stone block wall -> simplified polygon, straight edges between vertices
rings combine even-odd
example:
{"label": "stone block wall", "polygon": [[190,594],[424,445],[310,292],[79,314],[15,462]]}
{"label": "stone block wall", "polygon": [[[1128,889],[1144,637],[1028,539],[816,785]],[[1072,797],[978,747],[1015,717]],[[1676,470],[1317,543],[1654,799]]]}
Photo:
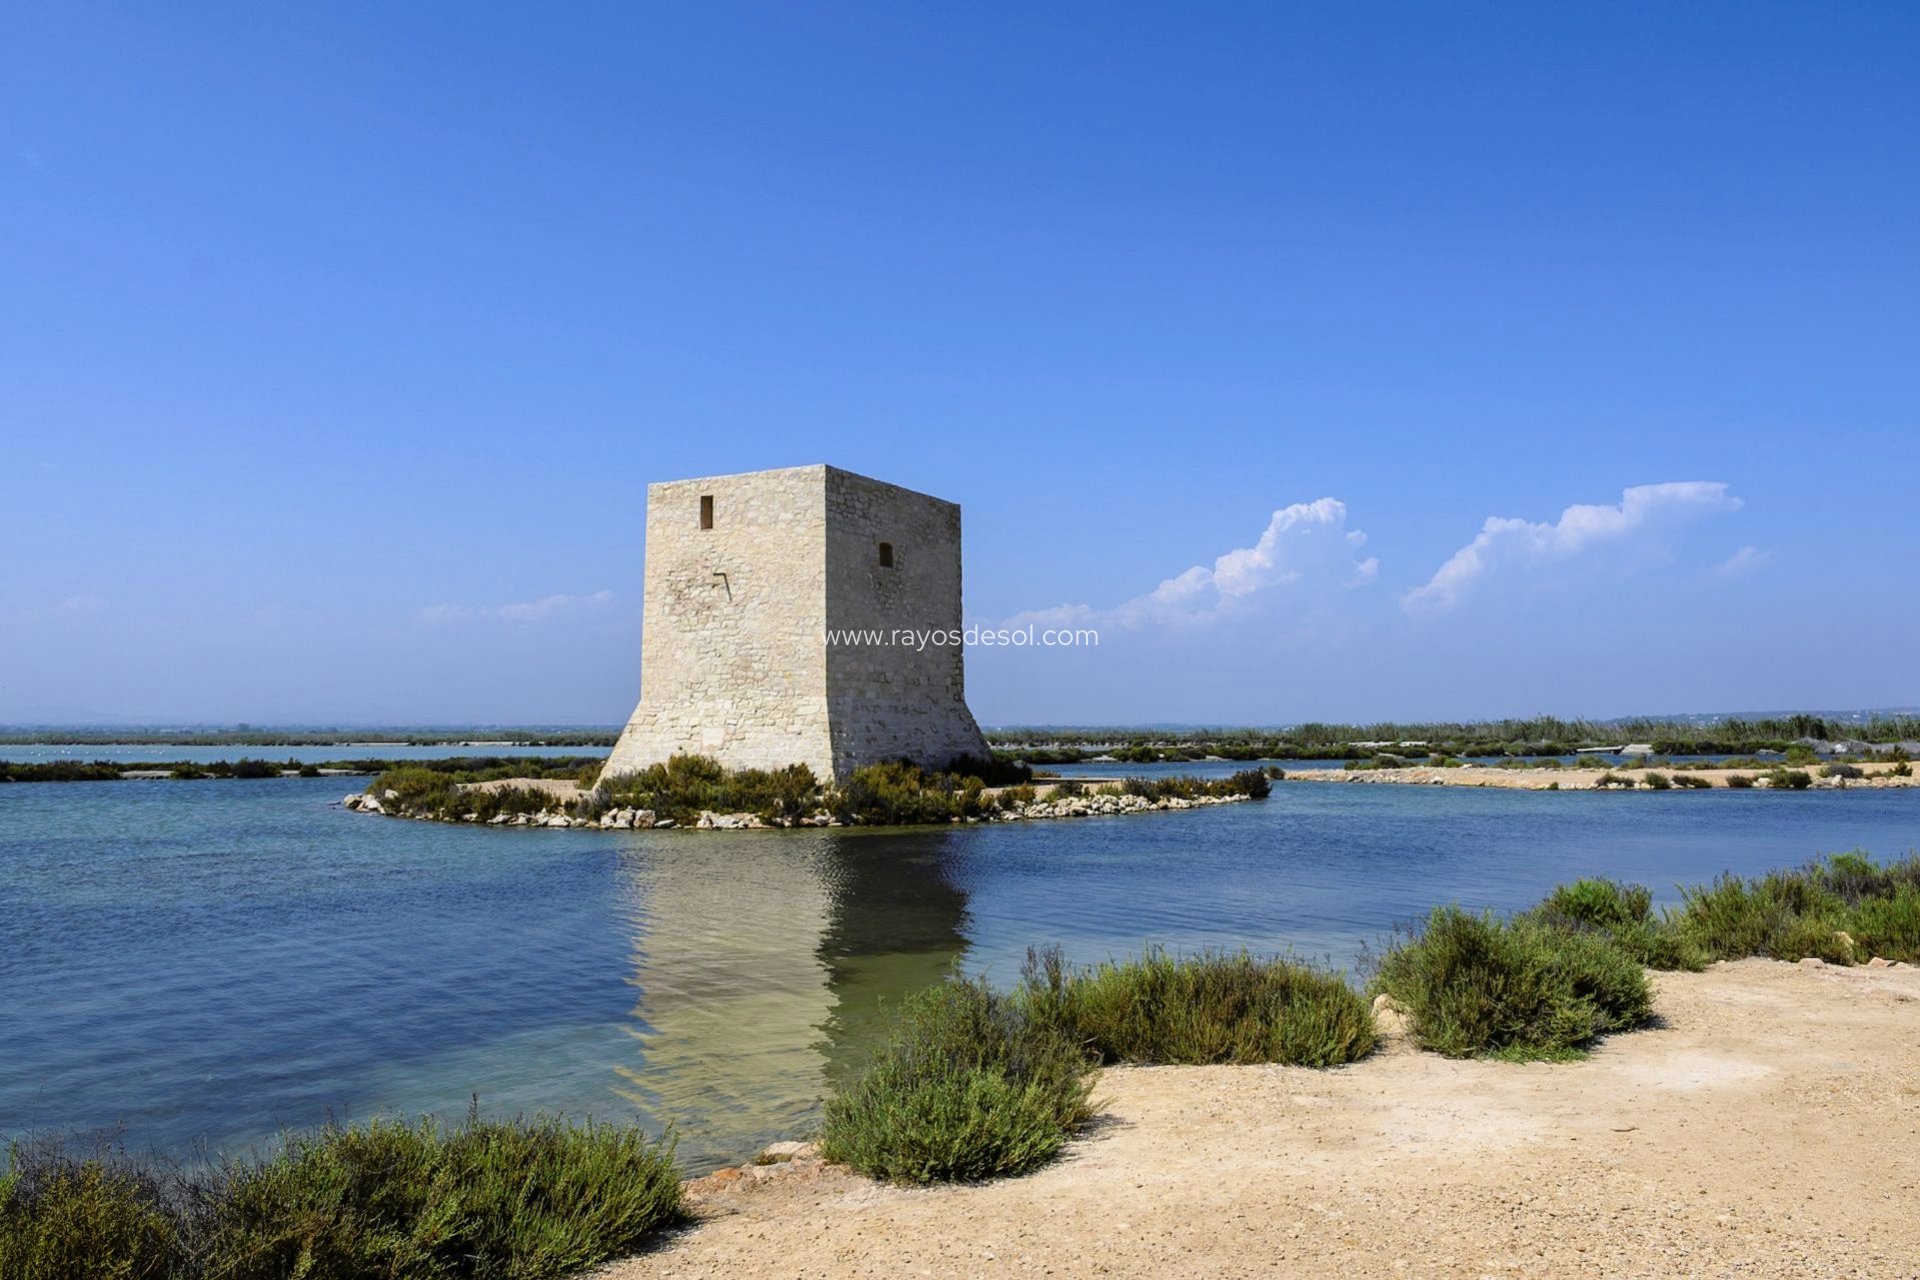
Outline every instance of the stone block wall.
{"label": "stone block wall", "polygon": [[[958,755],[985,755],[986,746],[964,700],[963,652],[958,644],[892,644],[893,630],[958,632],[961,626],[960,516],[956,505],[830,467],[812,466],[649,485],[640,701],[602,775],[632,772],[680,753],[711,755],[730,768],[773,768],[804,762],[821,778],[843,778],[861,764],[903,757],[938,767]],[[875,643],[827,643],[831,631],[876,630],[887,634]],[[712,528],[703,527],[702,499],[711,499]],[[893,564],[881,565],[880,543],[890,545]]]}
{"label": "stone block wall", "polygon": [[[863,763],[904,758],[936,768],[961,755],[986,756],[988,748],[965,702],[963,647],[957,642],[962,625],[961,510],[956,504],[830,467],[826,474],[826,591],[828,626],[842,637],[826,651],[829,716],[836,773],[843,775]],[[944,631],[946,643],[895,643],[896,630],[923,635]],[[884,643],[847,642],[847,632],[881,632]],[[882,564],[881,545],[889,547],[891,564]]]}

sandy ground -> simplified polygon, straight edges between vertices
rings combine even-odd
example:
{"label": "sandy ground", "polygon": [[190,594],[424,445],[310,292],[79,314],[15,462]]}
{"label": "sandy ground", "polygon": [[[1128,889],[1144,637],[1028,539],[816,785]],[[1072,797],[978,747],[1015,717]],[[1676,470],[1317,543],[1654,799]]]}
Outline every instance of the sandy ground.
{"label": "sandy ground", "polygon": [[1751,960],[1697,974],[1658,975],[1661,1026],[1610,1039],[1585,1063],[1523,1066],[1442,1060],[1391,1036],[1382,1052],[1352,1067],[1325,1072],[1281,1067],[1114,1069],[1103,1075],[1104,1116],[1057,1164],[1028,1177],[977,1187],[893,1189],[817,1163],[761,1179],[734,1173],[689,1184],[699,1220],[649,1252],[603,1271],[602,1280],[683,1277],[1127,1276],[1158,1277],[1920,1277],[1920,969],[1830,968]]}
{"label": "sandy ground", "polygon": [[[1402,768],[1358,770],[1330,769],[1287,770],[1285,781],[1361,784],[1441,785],[1539,790],[1591,790],[1608,772],[1640,782],[1649,769],[1593,768],[1530,769],[1476,766],[1452,767],[1415,766]],[[1892,764],[1860,764],[1864,778],[1848,780],[1822,778],[1819,765],[1801,766],[1770,765],[1764,768],[1726,769],[1655,769],[1669,777],[1691,776],[1706,780],[1712,787],[1725,788],[1728,776],[1741,773],[1751,778],[1763,778],[1772,767],[1799,768],[1813,776],[1813,787],[1875,788],[1920,786],[1920,776],[1899,777],[1891,775]]]}

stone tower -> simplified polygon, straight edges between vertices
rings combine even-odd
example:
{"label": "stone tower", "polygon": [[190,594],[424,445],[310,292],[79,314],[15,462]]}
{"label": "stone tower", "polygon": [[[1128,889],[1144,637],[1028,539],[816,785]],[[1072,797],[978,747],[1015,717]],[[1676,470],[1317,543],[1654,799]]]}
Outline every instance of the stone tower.
{"label": "stone tower", "polygon": [[[859,765],[905,758],[935,769],[962,755],[985,757],[987,746],[965,702],[961,629],[961,519],[958,505],[828,466],[813,465],[648,486],[641,699],[602,772],[606,777],[633,772],[678,753],[707,754],[729,768],[775,768],[803,762],[823,779],[843,779]],[[945,632],[947,643],[895,642],[894,631]],[[844,633],[881,633],[853,641]]]}

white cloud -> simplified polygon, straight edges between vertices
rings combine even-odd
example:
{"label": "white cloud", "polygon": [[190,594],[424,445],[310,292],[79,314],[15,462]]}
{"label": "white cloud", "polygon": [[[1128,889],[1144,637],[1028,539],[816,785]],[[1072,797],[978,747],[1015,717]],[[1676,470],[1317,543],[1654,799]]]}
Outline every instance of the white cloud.
{"label": "white cloud", "polygon": [[422,608],[416,615],[417,620],[427,623],[440,624],[485,620],[496,620],[519,623],[538,622],[557,615],[610,604],[615,598],[611,591],[603,589],[588,595],[555,594],[535,601],[512,603],[495,606],[476,606],[441,604]]}
{"label": "white cloud", "polygon": [[1377,574],[1378,560],[1358,558],[1366,534],[1345,528],[1347,512],[1343,503],[1331,497],[1277,509],[1254,546],[1230,550],[1216,558],[1211,567],[1196,565],[1160,583],[1154,590],[1103,611],[1084,604],[1069,604],[1017,614],[1006,625],[1088,625],[1105,623],[1127,627],[1201,623],[1244,609],[1256,595],[1271,588],[1330,582],[1349,587],[1369,584]]}
{"label": "white cloud", "polygon": [[1773,560],[1773,553],[1750,545],[1741,547],[1713,570],[1714,576],[1723,581],[1730,581],[1747,576],[1766,567]]}
{"label": "white cloud", "polygon": [[1403,595],[1402,604],[1410,612],[1447,610],[1459,604],[1475,581],[1490,573],[1509,568],[1527,569],[1568,559],[1595,548],[1652,539],[1679,526],[1713,515],[1737,511],[1744,503],[1727,494],[1724,482],[1686,481],[1629,487],[1618,505],[1579,505],[1567,507],[1556,524],[1537,523],[1515,518],[1489,517],[1477,537],[1447,560],[1426,584]]}

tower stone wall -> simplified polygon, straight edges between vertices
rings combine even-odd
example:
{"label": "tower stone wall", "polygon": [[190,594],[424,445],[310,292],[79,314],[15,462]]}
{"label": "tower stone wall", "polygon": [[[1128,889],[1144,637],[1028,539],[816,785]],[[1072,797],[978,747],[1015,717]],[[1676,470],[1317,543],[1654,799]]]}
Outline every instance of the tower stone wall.
{"label": "tower stone wall", "polygon": [[[730,768],[773,768],[804,762],[821,778],[843,779],[861,764],[904,758],[937,768],[959,755],[986,755],[986,745],[965,702],[962,646],[960,513],[957,505],[831,467],[813,466],[650,485],[648,497],[641,700],[609,759],[603,776],[632,772],[680,753],[708,754]],[[945,633],[946,643],[897,641],[896,632]]]}

